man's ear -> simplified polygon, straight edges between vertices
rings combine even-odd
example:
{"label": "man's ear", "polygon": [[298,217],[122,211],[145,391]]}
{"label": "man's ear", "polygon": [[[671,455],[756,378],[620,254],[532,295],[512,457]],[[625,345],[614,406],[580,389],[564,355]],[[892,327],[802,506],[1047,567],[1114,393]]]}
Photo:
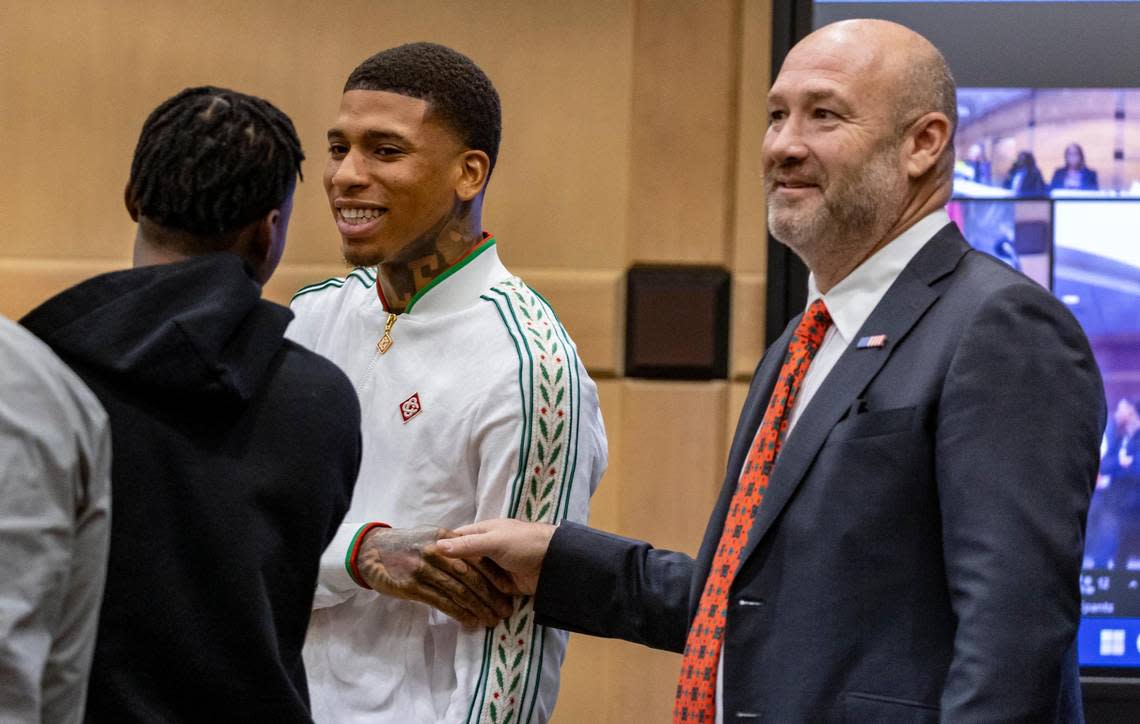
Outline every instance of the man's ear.
{"label": "man's ear", "polygon": [[489,175],[490,165],[489,156],[483,151],[470,149],[463,152],[459,159],[459,176],[456,183],[456,193],[461,202],[470,201],[479,195],[485,186]]}
{"label": "man's ear", "polygon": [[130,182],[128,181],[124,188],[124,203],[129,214],[133,222],[137,223],[139,218],[138,210],[134,205],[132,201],[132,188]]}
{"label": "man's ear", "polygon": [[950,141],[950,122],[943,113],[931,112],[922,116],[913,123],[909,131],[906,146],[906,168],[909,178],[916,179],[924,176],[942,157]]}
{"label": "man's ear", "polygon": [[247,227],[240,244],[240,252],[253,269],[257,280],[263,284],[268,281],[278,263],[281,252],[277,247],[276,241],[282,231],[278,227],[284,220],[280,209],[274,209]]}
{"label": "man's ear", "polygon": [[279,209],[273,209],[260,219],[256,224],[256,229],[252,243],[252,250],[260,257],[267,257],[273,245],[273,241],[276,237],[277,226],[281,218],[281,213]]}

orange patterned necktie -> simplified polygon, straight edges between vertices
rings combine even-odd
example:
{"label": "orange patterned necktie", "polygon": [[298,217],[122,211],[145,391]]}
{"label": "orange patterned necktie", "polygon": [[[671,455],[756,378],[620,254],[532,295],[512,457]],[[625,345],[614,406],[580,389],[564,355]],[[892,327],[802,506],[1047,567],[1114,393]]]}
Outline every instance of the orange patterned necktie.
{"label": "orange patterned necktie", "polygon": [[820,346],[832,320],[821,298],[810,305],[797,326],[764,415],[739,478],[696,614],[689,628],[675,700],[674,723],[713,724],[716,717],[717,670],[722,647],[729,590],[740,565],[742,552],[768,486],[768,479],[787,428],[789,416],[806,371]]}

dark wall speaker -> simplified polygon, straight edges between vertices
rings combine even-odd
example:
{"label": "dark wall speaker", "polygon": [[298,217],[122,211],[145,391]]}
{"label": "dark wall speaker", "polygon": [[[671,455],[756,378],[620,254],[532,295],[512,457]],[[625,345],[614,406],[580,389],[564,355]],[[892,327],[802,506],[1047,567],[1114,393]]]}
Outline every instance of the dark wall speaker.
{"label": "dark wall speaker", "polygon": [[639,265],[630,268],[627,277],[625,372],[627,377],[698,380],[724,379],[727,375],[730,290],[730,275],[723,267],[696,265]]}

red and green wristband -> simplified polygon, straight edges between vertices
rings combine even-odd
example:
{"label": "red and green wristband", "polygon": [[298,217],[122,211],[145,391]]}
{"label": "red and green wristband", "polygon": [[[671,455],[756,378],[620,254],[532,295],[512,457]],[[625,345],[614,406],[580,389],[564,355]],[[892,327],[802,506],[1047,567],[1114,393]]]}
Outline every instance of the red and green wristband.
{"label": "red and green wristband", "polygon": [[358,569],[357,564],[357,558],[360,548],[367,533],[376,528],[391,528],[388,524],[377,522],[371,522],[361,526],[355,534],[347,551],[345,559],[345,567],[349,575],[356,584],[371,591],[371,587],[365,582]]}

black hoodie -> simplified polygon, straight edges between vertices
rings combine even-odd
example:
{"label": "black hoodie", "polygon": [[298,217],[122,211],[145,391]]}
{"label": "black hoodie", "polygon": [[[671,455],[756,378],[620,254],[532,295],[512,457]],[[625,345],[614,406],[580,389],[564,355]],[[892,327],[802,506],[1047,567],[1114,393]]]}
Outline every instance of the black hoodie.
{"label": "black hoodie", "polygon": [[63,292],[27,315],[21,323],[42,339],[85,380],[109,412],[113,439],[111,552],[88,698],[88,722],[309,721],[307,690],[301,655],[321,554],[347,510],[360,459],[360,410],[352,385],[333,363],[282,338],[293,313],[260,298],[260,291],[237,256],[220,252],[182,262],[103,274]]}

